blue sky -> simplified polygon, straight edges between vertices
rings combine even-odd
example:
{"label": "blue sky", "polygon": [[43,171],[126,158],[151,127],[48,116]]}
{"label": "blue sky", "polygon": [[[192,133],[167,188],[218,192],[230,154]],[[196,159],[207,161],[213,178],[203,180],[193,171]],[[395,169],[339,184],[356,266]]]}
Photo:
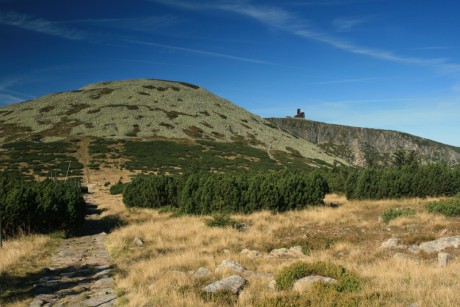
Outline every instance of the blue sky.
{"label": "blue sky", "polygon": [[282,117],[294,114],[297,107],[302,108],[309,119],[331,123],[402,131],[460,147],[460,17],[460,2],[451,0],[297,0],[275,1],[240,0],[172,0],[94,1],[0,0],[0,105],[18,102],[54,92],[72,90],[94,82],[136,78],[155,78],[190,82],[201,86],[263,117]]}

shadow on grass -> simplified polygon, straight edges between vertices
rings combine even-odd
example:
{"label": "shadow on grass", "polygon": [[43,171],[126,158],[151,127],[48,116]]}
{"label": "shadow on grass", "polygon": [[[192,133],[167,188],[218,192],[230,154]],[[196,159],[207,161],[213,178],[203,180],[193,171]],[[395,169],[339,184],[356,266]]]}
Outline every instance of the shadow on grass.
{"label": "shadow on grass", "polygon": [[104,266],[85,265],[81,266],[75,265],[71,265],[65,267],[52,270],[48,269],[44,269],[35,272],[31,272],[21,276],[5,273],[0,276],[0,306],[9,303],[20,302],[26,300],[31,299],[40,294],[51,295],[57,299],[61,299],[72,296],[77,296],[89,289],[85,285],[96,281],[102,277],[98,275],[103,275],[110,276],[109,271],[112,267]]}
{"label": "shadow on grass", "polygon": [[109,233],[113,230],[126,224],[119,216],[115,215],[109,215],[102,217],[103,218],[98,217],[101,213],[105,211],[98,208],[95,204],[87,203],[87,213],[85,221],[82,226],[73,231],[69,236],[75,236],[79,237],[98,234],[104,232]]}

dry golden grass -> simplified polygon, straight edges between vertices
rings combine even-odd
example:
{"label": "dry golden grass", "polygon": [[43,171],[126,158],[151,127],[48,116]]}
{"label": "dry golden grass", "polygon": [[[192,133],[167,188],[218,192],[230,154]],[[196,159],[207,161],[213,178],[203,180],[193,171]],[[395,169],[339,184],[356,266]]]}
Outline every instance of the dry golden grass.
{"label": "dry golden grass", "polygon": [[29,236],[24,236],[17,239],[4,241],[2,249],[0,249],[0,276],[10,271],[11,267],[17,268],[25,259],[30,257],[34,252],[42,249],[50,240],[49,236],[39,235],[33,235]]}
{"label": "dry golden grass", "polygon": [[60,242],[60,239],[50,237],[43,235],[28,235],[3,242],[3,247],[0,251],[0,306],[26,306],[30,301],[32,294],[31,290],[38,281],[41,276],[41,270],[49,265],[52,253]]}
{"label": "dry golden grass", "polygon": [[[423,204],[432,200],[411,199],[407,200],[357,201],[350,202],[341,197],[330,195],[325,201],[340,204],[339,208],[320,207],[274,215],[268,212],[260,212],[245,216],[232,217],[249,225],[249,229],[243,233],[233,229],[210,228],[205,226],[203,217],[191,216],[176,218],[150,210],[125,210],[124,217],[129,225],[109,233],[107,245],[117,269],[116,279],[118,290],[127,306],[219,306],[223,302],[205,301],[200,295],[200,289],[207,284],[233,273],[213,273],[208,279],[194,280],[188,275],[188,271],[204,266],[213,271],[225,258],[237,261],[250,270],[275,274],[285,266],[299,259],[267,257],[270,249],[298,245],[310,246],[312,252],[301,261],[330,261],[355,271],[365,279],[363,293],[379,293],[380,297],[375,299],[372,303],[390,306],[406,306],[415,302],[423,306],[451,306],[460,305],[460,295],[457,290],[459,282],[457,273],[460,263],[456,259],[446,268],[437,267],[434,256],[428,257],[415,256],[409,259],[394,258],[395,250],[384,250],[379,247],[383,241],[394,236],[414,242],[421,238],[436,237],[441,229],[448,229],[450,235],[460,233],[460,224],[457,219],[440,217],[425,213]],[[237,306],[255,306],[263,299],[274,295],[266,279],[247,277],[249,283],[239,296]],[[416,216],[396,219],[387,224],[378,221],[378,217],[387,209],[397,207],[412,207],[417,211]],[[99,199],[122,211],[120,197],[105,195]],[[243,248],[256,249],[264,255],[258,258],[250,258],[240,253]],[[132,242],[135,237],[141,238],[145,244],[140,248]]]}

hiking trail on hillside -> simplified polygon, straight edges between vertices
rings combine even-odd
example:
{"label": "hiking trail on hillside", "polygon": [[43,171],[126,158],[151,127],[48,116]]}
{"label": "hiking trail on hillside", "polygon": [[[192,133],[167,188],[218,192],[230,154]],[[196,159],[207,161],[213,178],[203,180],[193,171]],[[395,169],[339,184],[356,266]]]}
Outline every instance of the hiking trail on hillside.
{"label": "hiking trail on hillside", "polygon": [[51,267],[43,270],[43,276],[35,287],[36,296],[29,307],[52,306],[114,306],[118,297],[114,292],[114,281],[111,275],[111,269],[110,258],[104,244],[106,234],[115,224],[109,219],[100,218],[101,211],[92,203],[93,197],[90,193],[84,196],[87,203],[87,216],[84,224],[75,236],[64,240],[57,252],[53,255]]}

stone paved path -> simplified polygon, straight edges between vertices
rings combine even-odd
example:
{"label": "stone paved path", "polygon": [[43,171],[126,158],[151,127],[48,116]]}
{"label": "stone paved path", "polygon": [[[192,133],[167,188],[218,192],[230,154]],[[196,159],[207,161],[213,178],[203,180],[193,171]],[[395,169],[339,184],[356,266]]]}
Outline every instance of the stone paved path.
{"label": "stone paved path", "polygon": [[100,221],[98,208],[91,204],[91,194],[85,197],[88,204],[89,210],[85,223],[81,231],[80,235],[64,240],[57,253],[53,255],[51,267],[44,270],[40,283],[36,285],[36,295],[29,307],[50,306],[114,306],[118,297],[114,292],[114,281],[111,275],[110,259],[104,245],[107,228],[111,226]]}

